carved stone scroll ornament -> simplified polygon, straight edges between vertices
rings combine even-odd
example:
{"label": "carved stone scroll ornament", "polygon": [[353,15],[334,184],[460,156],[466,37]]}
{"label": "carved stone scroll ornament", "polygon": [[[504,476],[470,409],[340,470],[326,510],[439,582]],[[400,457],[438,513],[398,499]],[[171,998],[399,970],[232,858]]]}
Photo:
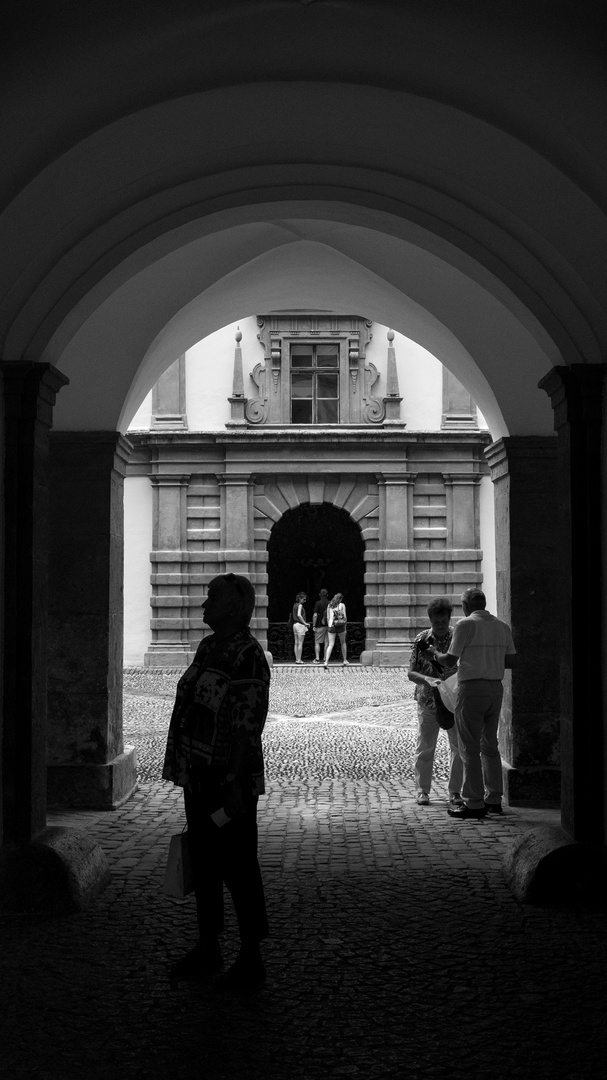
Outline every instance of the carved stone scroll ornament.
{"label": "carved stone scroll ornament", "polygon": [[363,401],[365,402],[363,410],[363,418],[366,423],[381,423],[385,417],[385,407],[382,401],[378,398],[372,396],[371,391],[379,376],[377,369],[373,363],[369,362],[364,366],[364,386]]}
{"label": "carved stone scroll ornament", "polygon": [[268,416],[267,370],[265,364],[258,363],[250,374],[252,380],[258,388],[258,396],[248,400],[245,411],[246,420],[253,424],[262,424],[267,422]]}

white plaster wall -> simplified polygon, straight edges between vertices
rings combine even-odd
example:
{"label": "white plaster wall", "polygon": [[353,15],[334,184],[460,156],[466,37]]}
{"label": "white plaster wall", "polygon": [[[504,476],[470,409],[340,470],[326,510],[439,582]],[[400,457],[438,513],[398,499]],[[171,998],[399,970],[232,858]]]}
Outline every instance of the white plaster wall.
{"label": "white plaster wall", "polygon": [[[400,394],[403,399],[401,406],[401,418],[406,424],[407,430],[414,431],[440,430],[442,414],[442,364],[424,348],[402,334],[395,332],[394,343]],[[374,336],[367,347],[366,358],[378,368],[380,377],[373,389],[374,397],[384,398],[386,391],[387,352],[388,345],[387,334],[389,328],[374,322],[372,330]]]}
{"label": "white plaster wall", "polygon": [[[225,326],[199,342],[186,352],[186,408],[189,431],[222,429],[230,419],[231,411],[228,399],[232,390],[233,367],[236,331],[240,328],[245,397],[254,397],[258,391],[249,374],[263,359],[263,350],[257,337],[258,329],[256,318],[251,316]],[[401,417],[410,431],[440,430],[442,415],[442,364],[427,350],[402,334],[395,332],[394,342],[400,390],[402,396]],[[374,322],[372,330],[373,336],[367,347],[366,358],[375,365],[380,377],[373,388],[374,396],[382,398],[386,391],[387,347],[387,327]],[[151,422],[151,408],[152,396],[150,392],[129,424],[129,430],[149,430]],[[478,411],[479,427],[486,429],[487,423]]]}
{"label": "white plaster wall", "polygon": [[493,484],[489,476],[482,476],[480,483],[480,540],[483,556],[481,567],[483,578],[482,588],[485,593],[487,602],[487,608],[492,614],[496,614],[497,602],[496,569],[494,494]]}
{"label": "white plaster wall", "polygon": [[139,666],[143,664],[143,657],[148,648],[151,636],[150,625],[151,570],[150,555],[152,548],[152,489],[148,477],[137,476],[125,478],[124,499],[124,666]]}

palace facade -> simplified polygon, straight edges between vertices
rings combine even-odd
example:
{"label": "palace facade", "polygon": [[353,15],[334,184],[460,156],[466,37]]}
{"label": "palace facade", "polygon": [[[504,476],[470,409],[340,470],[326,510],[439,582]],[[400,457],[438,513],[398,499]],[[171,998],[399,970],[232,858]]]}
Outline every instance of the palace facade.
{"label": "palace facade", "polygon": [[426,606],[433,595],[450,595],[457,612],[462,589],[477,583],[495,597],[493,497],[484,450],[491,440],[484,421],[467,391],[433,356],[407,338],[361,315],[292,311],[251,316],[212,335],[177,359],[158,381],[133,420],[127,436],[135,447],[127,467],[125,494],[125,663],[175,667],[187,662],[206,630],[199,607],[211,577],[231,571],[248,575],[257,587],[258,599],[252,626],[275,660],[291,659],[293,646],[286,620],[297,591],[307,592],[309,613],[321,587],[345,593],[349,620],[348,655],[369,664],[406,663],[409,642],[427,623]]}

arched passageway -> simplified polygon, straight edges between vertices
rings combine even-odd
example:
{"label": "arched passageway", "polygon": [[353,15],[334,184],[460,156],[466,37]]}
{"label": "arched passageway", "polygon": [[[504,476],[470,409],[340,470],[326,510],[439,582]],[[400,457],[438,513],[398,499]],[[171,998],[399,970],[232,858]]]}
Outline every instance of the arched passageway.
{"label": "arched passageway", "polygon": [[[320,588],[327,589],[330,598],[338,591],[344,594],[348,617],[348,656],[356,660],[364,648],[364,543],[360,528],[346,511],[327,503],[301,505],[287,512],[273,526],[268,544],[268,647],[276,660],[292,660],[292,637],[285,625],[296,594],[301,591],[307,594],[306,612],[310,621]],[[314,656],[312,635],[308,635],[304,643],[304,661]]]}
{"label": "arched passageway", "polygon": [[[520,779],[558,774],[558,722],[564,733],[564,824],[576,836],[603,844],[606,824],[603,697],[594,655],[603,648],[605,598],[589,594],[586,573],[604,563],[601,512],[605,491],[602,391],[607,347],[604,240],[606,226],[604,66],[589,25],[578,18],[538,30],[526,12],[516,21],[478,4],[468,14],[441,4],[441,35],[437,35],[433,4],[411,13],[406,5],[252,4],[192,5],[178,0],[169,9],[157,2],[145,28],[123,21],[122,4],[104,3],[97,34],[82,24],[79,5],[62,4],[62,21],[21,23],[2,76],[10,81],[2,127],[4,208],[0,220],[0,313],[5,427],[4,841],[28,841],[45,829],[47,628],[45,567],[49,561],[53,767],[86,795],[93,789],[112,805],[130,791],[121,730],[121,483],[130,448],[119,435],[158,376],[189,345],[240,312],[292,307],[362,311],[422,343],[450,367],[478,401],[496,441],[488,454],[496,489],[500,613],[513,623],[521,654],[534,659],[515,676],[504,716],[504,754]],[[249,569],[250,549],[224,536],[225,567]],[[166,484],[179,521],[187,506],[177,459]],[[240,484],[237,451],[231,463],[230,498],[248,497]],[[44,496],[50,483],[54,515],[49,533]],[[158,585],[170,592],[170,573],[160,565]],[[557,605],[554,580],[564,583]]]}

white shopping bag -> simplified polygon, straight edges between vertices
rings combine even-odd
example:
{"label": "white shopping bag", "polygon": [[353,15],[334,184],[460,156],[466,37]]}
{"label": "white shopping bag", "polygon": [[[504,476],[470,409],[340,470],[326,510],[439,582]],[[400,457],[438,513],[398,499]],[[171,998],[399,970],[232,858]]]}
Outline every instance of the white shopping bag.
{"label": "white shopping bag", "polygon": [[183,899],[193,891],[193,885],[189,851],[187,830],[171,836],[167,863],[165,871],[163,890],[164,894],[176,898]]}
{"label": "white shopping bag", "polygon": [[458,677],[457,672],[451,676],[438,684],[438,690],[444,705],[450,712],[454,713],[457,699],[458,683]]}

